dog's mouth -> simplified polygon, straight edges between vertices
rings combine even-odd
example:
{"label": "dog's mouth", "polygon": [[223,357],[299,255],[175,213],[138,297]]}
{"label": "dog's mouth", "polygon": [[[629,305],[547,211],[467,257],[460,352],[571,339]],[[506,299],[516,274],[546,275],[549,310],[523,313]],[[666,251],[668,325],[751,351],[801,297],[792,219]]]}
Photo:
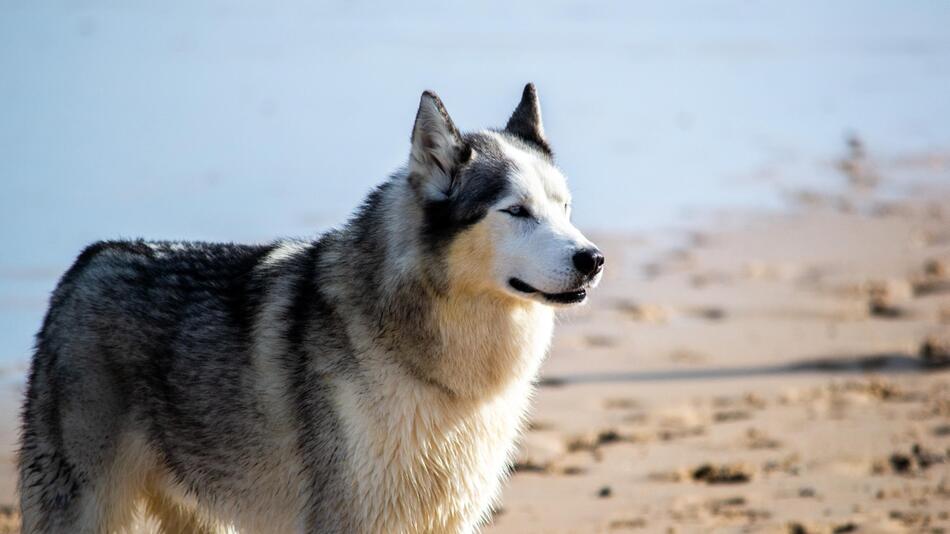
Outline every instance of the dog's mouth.
{"label": "dog's mouth", "polygon": [[583,288],[572,291],[557,293],[546,293],[539,290],[519,279],[514,277],[509,279],[509,285],[517,291],[527,294],[535,294],[539,295],[549,302],[559,304],[573,304],[583,302],[587,295],[587,291]]}

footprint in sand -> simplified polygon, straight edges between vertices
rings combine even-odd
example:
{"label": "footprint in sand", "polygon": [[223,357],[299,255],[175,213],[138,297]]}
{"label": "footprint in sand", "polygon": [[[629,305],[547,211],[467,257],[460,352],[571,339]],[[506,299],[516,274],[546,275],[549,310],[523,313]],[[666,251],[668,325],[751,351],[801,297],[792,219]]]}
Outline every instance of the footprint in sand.
{"label": "footprint in sand", "polygon": [[943,334],[934,334],[929,336],[923,341],[919,350],[919,354],[923,364],[928,367],[941,367],[950,365],[950,336]]}
{"label": "footprint in sand", "polygon": [[950,462],[950,451],[946,453],[934,452],[918,444],[914,444],[908,453],[898,451],[893,453],[885,460],[878,460],[872,463],[872,473],[877,475],[889,472],[904,475],[910,475],[924,471],[936,465]]}
{"label": "footprint in sand", "polygon": [[553,463],[568,452],[561,434],[555,431],[547,430],[529,432],[523,437],[514,461],[514,470],[518,472],[547,472]]}
{"label": "footprint in sand", "polygon": [[628,519],[615,519],[610,521],[607,526],[608,530],[612,531],[625,530],[633,530],[646,528],[648,524],[646,520],[642,518],[632,518]]}
{"label": "footprint in sand", "polygon": [[914,290],[912,284],[906,279],[886,279],[884,280],[870,280],[865,286],[868,302],[868,313],[873,316],[884,318],[899,318],[908,315],[905,306],[914,296]]}
{"label": "footprint in sand", "polygon": [[747,420],[752,418],[752,413],[745,410],[726,410],[722,411],[718,411],[713,413],[712,419],[714,423],[726,423]]}
{"label": "footprint in sand", "polygon": [[642,403],[637,399],[629,397],[611,397],[604,400],[604,408],[610,410],[614,409],[621,410],[636,410],[642,408]]}
{"label": "footprint in sand", "polygon": [[737,484],[749,482],[752,477],[752,469],[744,464],[729,464],[719,465],[707,463],[694,468],[691,472],[691,480],[698,482],[704,482],[711,485],[718,484]]}
{"label": "footprint in sand", "polygon": [[676,363],[695,365],[706,363],[709,359],[705,354],[695,351],[687,349],[678,349],[670,353],[669,358],[672,361]]}
{"label": "footprint in sand", "polygon": [[621,300],[615,304],[615,308],[633,321],[654,324],[663,324],[669,321],[672,314],[670,308],[657,304],[639,303],[628,300]]}
{"label": "footprint in sand", "polygon": [[618,346],[618,340],[611,336],[606,335],[592,334],[584,337],[584,341],[587,347],[594,348],[608,348]]}
{"label": "footprint in sand", "polygon": [[749,428],[743,436],[742,443],[746,448],[753,449],[776,449],[782,447],[782,442],[771,437],[762,431],[755,428]]}
{"label": "footprint in sand", "polygon": [[950,259],[938,258],[932,258],[923,265],[923,273],[913,278],[911,283],[912,285],[914,296],[918,297],[943,293],[950,292]]}

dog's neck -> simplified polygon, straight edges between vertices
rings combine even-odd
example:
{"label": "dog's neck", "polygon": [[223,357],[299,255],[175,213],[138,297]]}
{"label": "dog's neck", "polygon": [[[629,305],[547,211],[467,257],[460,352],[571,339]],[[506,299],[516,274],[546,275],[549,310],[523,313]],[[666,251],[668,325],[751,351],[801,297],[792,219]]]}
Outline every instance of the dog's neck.
{"label": "dog's neck", "polygon": [[532,302],[513,302],[509,299],[465,294],[436,299],[433,314],[434,329],[440,338],[434,348],[437,360],[429,372],[435,380],[460,396],[469,397],[492,396],[505,390],[509,385],[533,379],[547,350],[553,326],[553,310]]}
{"label": "dog's neck", "polygon": [[543,305],[490,291],[452,287],[442,272],[433,273],[431,265],[420,265],[422,254],[417,236],[421,219],[407,204],[404,191],[395,183],[368,199],[368,204],[377,203],[373,210],[365,209],[344,231],[346,245],[341,250],[341,254],[352,255],[348,264],[360,265],[358,255],[361,247],[369,247],[377,253],[383,252],[381,267],[387,276],[373,279],[367,268],[352,274],[363,279],[366,294],[358,299],[364,320],[372,321],[370,331],[382,333],[377,341],[386,347],[387,352],[413,375],[453,396],[464,398],[484,398],[494,396],[513,384],[532,380],[547,350],[553,328],[553,310]]}

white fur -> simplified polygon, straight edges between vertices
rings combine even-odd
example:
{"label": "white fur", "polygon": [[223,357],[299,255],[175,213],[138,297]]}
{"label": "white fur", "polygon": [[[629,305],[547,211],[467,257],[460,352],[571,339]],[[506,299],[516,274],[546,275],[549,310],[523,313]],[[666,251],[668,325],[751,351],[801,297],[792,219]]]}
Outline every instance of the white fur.
{"label": "white fur", "polygon": [[[520,297],[526,297],[523,293],[513,292],[508,283],[509,278],[515,277],[546,293],[558,293],[577,289],[577,280],[571,257],[577,250],[595,247],[570,221],[570,196],[564,176],[553,164],[534,153],[522,150],[510,143],[503,136],[487,131],[496,138],[508,158],[517,165],[510,176],[512,192],[496,204],[496,208],[502,209],[517,204],[523,205],[533,214],[533,220],[513,218],[494,209],[488,214],[489,223],[494,227],[492,231],[495,251],[495,277],[498,285]],[[596,286],[599,278],[590,283],[590,287]]]}
{"label": "white fur", "polygon": [[[348,444],[349,469],[355,498],[364,504],[361,517],[362,533],[467,533],[475,530],[496,500],[532,391],[532,381],[547,349],[553,325],[553,314],[539,306],[527,315],[521,331],[526,341],[518,355],[523,364],[501,391],[486,398],[460,398],[410,376],[381,354],[369,367],[372,388],[340,381],[336,401],[341,413]],[[489,355],[459,354],[464,358],[474,360]]]}
{"label": "white fur", "polygon": [[444,198],[450,188],[451,178],[448,174],[460,148],[460,143],[450,119],[441,113],[437,99],[428,93],[424,93],[421,99],[413,134],[410,155],[410,171],[414,170],[428,177],[422,184],[423,192],[426,197],[434,199]]}
{"label": "white fur", "polygon": [[[562,174],[550,163],[497,137],[508,157],[517,164],[510,178],[513,192],[497,203],[499,209],[516,202],[527,204],[537,220],[527,231],[518,225],[526,223],[495,210],[458,239],[448,255],[450,292],[459,292],[437,305],[442,344],[434,377],[442,388],[419,380],[370,343],[360,344],[369,332],[350,332],[361,355],[365,384],[337,380],[335,401],[344,426],[352,498],[361,504],[359,521],[362,533],[468,533],[476,530],[496,499],[533,391],[532,382],[546,353],[553,329],[553,309],[509,290],[508,279],[514,275],[547,292],[569,291],[576,282],[571,257],[577,249],[593,246],[569,221],[569,194]],[[399,239],[410,207],[395,203],[390,214],[392,233],[390,253],[395,274],[415,265],[411,242]],[[397,188],[392,194],[399,198],[410,198]]]}

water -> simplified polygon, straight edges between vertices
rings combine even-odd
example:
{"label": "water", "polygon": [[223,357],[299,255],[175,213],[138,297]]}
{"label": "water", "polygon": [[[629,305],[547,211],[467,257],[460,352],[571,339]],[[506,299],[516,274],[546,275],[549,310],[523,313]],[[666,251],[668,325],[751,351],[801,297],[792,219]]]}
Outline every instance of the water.
{"label": "water", "polygon": [[509,2],[415,2],[409,7],[349,1],[312,6],[302,2],[3,2],[0,13],[0,368],[23,365],[54,281],[84,245],[101,238],[134,237],[264,241],[280,235],[311,235],[343,219],[371,187],[403,162],[420,91],[436,89],[461,129],[503,125],[526,81],[535,81],[541,94],[547,130],[575,194],[575,218],[580,227],[639,231],[668,223],[689,208],[778,206],[777,185],[820,185],[830,179],[826,163],[840,151],[845,132],[859,132],[882,157],[950,148],[950,2],[819,1],[782,4],[739,1],[662,3]]}

